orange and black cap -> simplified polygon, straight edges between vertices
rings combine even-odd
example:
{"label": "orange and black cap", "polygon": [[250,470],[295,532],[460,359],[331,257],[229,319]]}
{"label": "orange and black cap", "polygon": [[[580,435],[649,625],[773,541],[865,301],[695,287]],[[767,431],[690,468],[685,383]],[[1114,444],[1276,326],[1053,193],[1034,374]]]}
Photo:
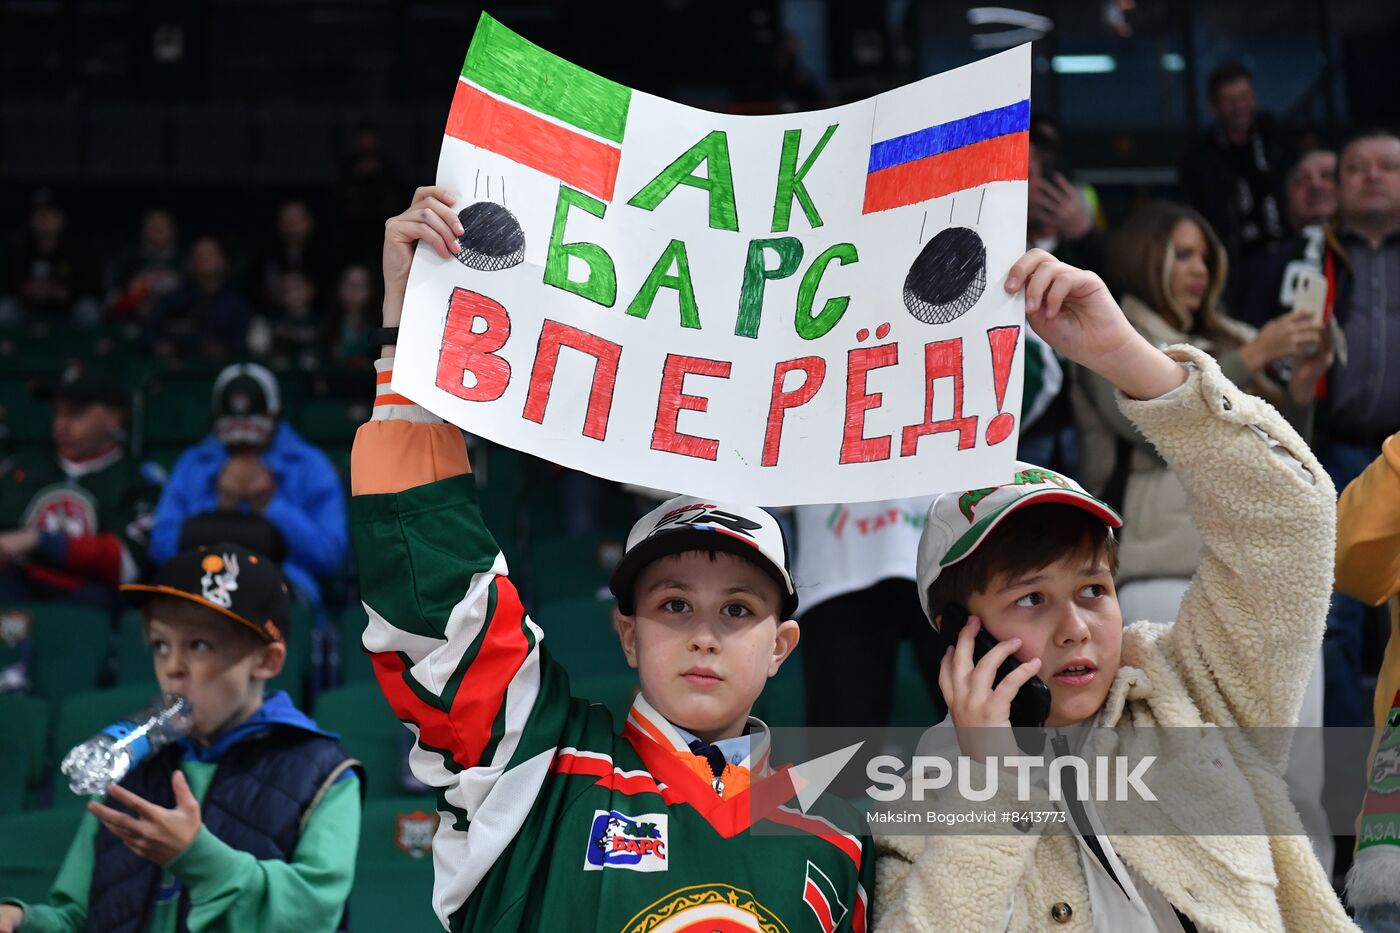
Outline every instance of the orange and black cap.
{"label": "orange and black cap", "polygon": [[285,641],[291,622],[291,597],[288,583],[275,562],[240,545],[223,542],[182,551],[161,567],[150,584],[125,584],[120,587],[132,604],[139,608],[157,596],[168,596],[188,600],[217,612],[251,629],[268,642]]}

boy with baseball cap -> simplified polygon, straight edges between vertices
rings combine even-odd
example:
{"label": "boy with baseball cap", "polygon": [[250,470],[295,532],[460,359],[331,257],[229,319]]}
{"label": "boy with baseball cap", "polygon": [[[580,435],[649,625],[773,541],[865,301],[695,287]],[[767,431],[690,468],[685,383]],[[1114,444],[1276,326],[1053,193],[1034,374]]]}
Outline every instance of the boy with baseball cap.
{"label": "boy with baseball cap", "polygon": [[238,545],[222,544],[180,552],[160,569],[151,583],[121,587],[142,611],[160,691],[185,697],[193,709],[189,734],[139,763],[99,801],[91,801],[45,905],[0,904],[0,931],[99,930],[160,933],[190,929],[345,930],[345,904],[351,890],[362,800],[357,762],[280,691],[264,696],[265,682],[281,673],[292,617],[288,586],[276,564]]}
{"label": "boy with baseball cap", "polygon": [[[436,789],[442,818],[434,840],[434,911],[450,930],[790,929],[865,930],[873,866],[868,840],[841,827],[838,811],[798,806],[791,773],[769,767],[769,730],[749,715],[755,699],[797,645],[796,599],[783,538],[772,516],[760,509],[683,496],[669,500],[636,523],[611,581],[622,648],[641,686],[620,733],[606,708],[571,698],[567,675],[548,653],[549,639],[525,613],[502,556],[484,525],[461,431],[391,391],[392,335],[377,365],[379,387],[373,417],[357,434],[352,459],[352,530],[369,624],[362,639],[389,704],[417,735],[410,762],[415,777]],[[397,326],[415,242],[420,238],[446,256],[447,245],[422,218],[463,231],[444,188],[423,188],[410,209],[385,225],[385,324]],[[759,823],[777,824],[790,832],[748,832]]]}
{"label": "boy with baseball cap", "polygon": [[[1205,553],[1175,624],[1124,626],[1114,591],[1118,513],[1065,476],[1022,463],[1006,483],[936,497],[917,555],[920,594],[933,625],[966,611],[967,622],[945,652],[939,678],[964,754],[985,764],[1021,754],[1009,728],[1013,697],[1035,676],[1049,687],[1048,727],[1088,724],[1113,731],[1122,744],[1149,727],[1285,727],[1293,725],[1322,633],[1329,593],[1335,511],[1331,482],[1299,436],[1273,408],[1229,383],[1211,357],[1187,345],[1158,350],[1133,331],[1100,279],[1033,249],[1012,268],[1004,287],[1013,292],[1025,287],[1027,320],[1056,351],[1114,383],[1122,410],[1155,445],[1191,493],[1192,516],[1206,543]],[[1185,930],[1353,930],[1289,803],[1279,755],[1190,770],[1194,799],[1238,799],[1237,825],[1270,827],[1254,835],[1103,835],[1095,829],[1091,801],[1067,805],[1071,833],[1045,832],[1046,823],[1016,822],[1003,835],[880,836],[881,930],[925,930],[932,915],[952,929]],[[1013,779],[991,800],[974,806],[1014,811],[1056,807],[1043,793],[1021,801]],[[982,628],[997,643],[978,661],[974,640]],[[998,667],[1009,660],[1016,669],[997,682]]]}

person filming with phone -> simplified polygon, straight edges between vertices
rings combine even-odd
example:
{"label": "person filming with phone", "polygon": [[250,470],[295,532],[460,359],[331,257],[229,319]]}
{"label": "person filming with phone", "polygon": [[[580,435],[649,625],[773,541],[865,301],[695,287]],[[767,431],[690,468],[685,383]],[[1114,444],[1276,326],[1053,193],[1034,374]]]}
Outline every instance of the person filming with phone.
{"label": "person filming with phone", "polygon": [[[1356,134],[1340,148],[1338,160],[1338,211],[1335,220],[1307,229],[1277,254],[1254,291],[1261,306],[1251,308],[1249,316],[1260,321],[1296,313],[1306,282],[1321,283],[1323,316],[1337,335],[1336,364],[1327,375],[1318,403],[1316,450],[1338,489],[1344,488],[1381,454],[1382,441],[1400,429],[1400,297],[1400,199],[1400,136],[1381,129]],[[1330,611],[1324,650],[1326,662],[1326,726],[1357,727],[1367,724],[1366,697],[1361,688],[1364,633],[1369,623],[1382,630],[1387,623],[1381,612],[1337,591]]]}

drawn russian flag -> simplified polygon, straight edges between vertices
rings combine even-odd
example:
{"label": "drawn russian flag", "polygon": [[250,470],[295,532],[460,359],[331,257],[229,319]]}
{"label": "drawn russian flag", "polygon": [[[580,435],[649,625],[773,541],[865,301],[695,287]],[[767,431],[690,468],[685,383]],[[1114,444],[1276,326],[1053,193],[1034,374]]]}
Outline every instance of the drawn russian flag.
{"label": "drawn russian flag", "polygon": [[866,186],[863,213],[871,213],[925,201],[995,181],[1027,179],[1028,139],[1030,100],[1023,100],[1012,104],[872,144]]}
{"label": "drawn russian flag", "polygon": [[446,134],[538,170],[604,201],[612,200],[632,90],[545,51],[483,13],[480,19],[462,69],[447,122]]}

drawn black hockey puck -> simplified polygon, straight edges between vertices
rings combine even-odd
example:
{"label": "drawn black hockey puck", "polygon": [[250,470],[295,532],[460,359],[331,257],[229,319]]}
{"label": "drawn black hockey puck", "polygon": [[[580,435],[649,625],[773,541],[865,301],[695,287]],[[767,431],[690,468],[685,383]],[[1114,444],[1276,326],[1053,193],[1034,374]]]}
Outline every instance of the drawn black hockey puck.
{"label": "drawn black hockey puck", "polygon": [[986,287],[986,248],[980,236],[973,230],[963,227],[952,227],[943,230],[929,240],[912,263],[904,284],[903,295],[905,305],[914,318],[928,324],[943,324],[953,321],[971,309],[981,297]]}
{"label": "drawn black hockey puck", "polygon": [[462,248],[456,255],[457,259],[468,267],[487,272],[499,271],[515,266],[524,260],[525,238],[520,224],[509,210],[496,202],[480,201],[469,205],[457,214],[465,233],[457,239]]}

